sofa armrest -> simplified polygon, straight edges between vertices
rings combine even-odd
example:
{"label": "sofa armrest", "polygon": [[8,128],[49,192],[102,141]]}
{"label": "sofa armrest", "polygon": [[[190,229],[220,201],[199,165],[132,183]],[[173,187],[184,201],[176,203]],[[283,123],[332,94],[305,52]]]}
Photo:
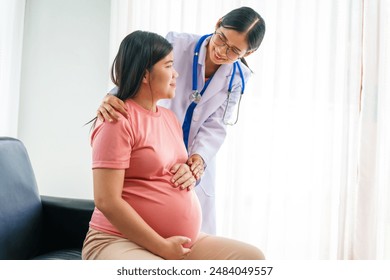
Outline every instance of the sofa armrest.
{"label": "sofa armrest", "polygon": [[43,234],[41,250],[41,254],[46,253],[50,251],[63,249],[74,248],[81,249],[85,237],[88,230],[89,224],[94,208],[94,204],[93,200],[68,198],[45,196],[41,196],[43,216]]}

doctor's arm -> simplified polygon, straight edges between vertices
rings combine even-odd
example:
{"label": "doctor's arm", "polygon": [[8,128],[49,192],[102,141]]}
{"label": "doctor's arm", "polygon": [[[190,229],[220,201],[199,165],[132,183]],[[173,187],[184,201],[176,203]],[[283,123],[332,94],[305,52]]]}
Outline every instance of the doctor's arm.
{"label": "doctor's arm", "polygon": [[[207,163],[213,158],[214,158],[222,145],[226,137],[227,133],[227,127],[223,121],[223,117],[227,104],[226,100],[199,128],[198,132],[196,135],[192,144],[189,148],[189,154],[192,155],[196,154],[200,155],[204,162],[204,166],[207,167]],[[231,98],[225,118],[227,120],[231,119],[237,105],[239,97],[239,92],[236,91],[236,94]]]}
{"label": "doctor's arm", "polygon": [[189,238],[182,236],[174,236],[166,239],[162,237],[151,228],[127,202],[123,200],[122,195],[123,184],[125,171],[113,169],[93,169],[94,195],[94,200],[96,206],[104,215],[126,238],[153,253],[160,256],[165,259],[181,259],[190,252],[190,249],[185,248],[181,245],[189,242]]}
{"label": "doctor's arm", "polygon": [[217,153],[224,141],[226,136],[226,129],[222,123],[217,119],[210,117],[200,128],[195,138],[194,139],[193,144],[190,148],[190,154],[196,154],[201,156],[204,161],[204,165],[207,166],[207,164],[211,159],[215,157]]}

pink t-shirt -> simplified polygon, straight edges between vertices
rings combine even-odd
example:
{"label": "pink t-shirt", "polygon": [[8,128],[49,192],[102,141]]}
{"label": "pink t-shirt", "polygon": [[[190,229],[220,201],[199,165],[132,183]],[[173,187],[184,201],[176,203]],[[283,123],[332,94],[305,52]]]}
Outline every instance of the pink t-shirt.
{"label": "pink t-shirt", "polygon": [[[180,235],[188,237],[195,241],[200,230],[201,220],[201,208],[195,192],[173,187],[171,181],[173,174],[169,171],[175,163],[185,163],[188,156],[182,138],[182,129],[174,113],[162,107],[158,107],[156,112],[152,112],[145,109],[132,100],[126,100],[129,115],[128,120],[122,116],[116,123],[98,121],[91,135],[92,153],[92,168],[125,169],[125,175],[122,196],[152,228],[164,238]],[[124,237],[105,217],[96,207],[90,223],[91,228]]]}

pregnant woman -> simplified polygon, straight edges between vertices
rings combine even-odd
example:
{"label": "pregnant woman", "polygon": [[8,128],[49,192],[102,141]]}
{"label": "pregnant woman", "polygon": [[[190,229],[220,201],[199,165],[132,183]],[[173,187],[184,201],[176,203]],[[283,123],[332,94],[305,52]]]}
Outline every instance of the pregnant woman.
{"label": "pregnant woman", "polygon": [[128,112],[128,118],[121,116],[116,123],[95,121],[91,136],[94,197],[96,207],[90,222],[90,227],[84,242],[82,254],[83,259],[186,259],[190,260],[209,259],[264,259],[263,253],[256,247],[239,241],[210,235],[200,232],[202,214],[198,198],[192,188],[180,187],[172,182],[173,175],[179,169],[187,183],[193,184],[195,179],[187,163],[188,155],[182,139],[182,131],[181,126],[173,112],[157,105],[157,100],[174,98],[178,74],[173,67],[173,58],[172,45],[165,39],[157,34],[141,31],[135,31],[127,36],[122,42],[112,68],[112,80],[118,88],[117,97],[124,101]]}

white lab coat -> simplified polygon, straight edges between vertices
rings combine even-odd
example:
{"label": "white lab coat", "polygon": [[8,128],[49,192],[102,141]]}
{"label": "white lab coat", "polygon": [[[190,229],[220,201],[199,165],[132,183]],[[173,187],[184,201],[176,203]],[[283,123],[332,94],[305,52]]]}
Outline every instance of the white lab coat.
{"label": "white lab coat", "polygon": [[[214,235],[216,231],[215,190],[216,155],[222,144],[226,135],[226,126],[222,120],[227,101],[227,97],[228,87],[232,73],[233,67],[232,63],[227,65],[221,65],[215,74],[197,106],[194,110],[188,140],[188,151],[189,155],[198,154],[204,159],[206,166],[204,174],[200,182],[195,189],[201,203],[203,214],[202,231]],[[166,37],[168,41],[172,43],[174,52],[174,66],[179,74],[177,81],[176,94],[174,98],[170,100],[161,100],[159,104],[174,111],[181,123],[183,123],[187,109],[191,102],[189,97],[192,92],[192,69],[194,53],[194,49],[201,36],[184,33],[169,32]],[[240,96],[242,84],[238,69],[236,70],[229,107],[225,119],[229,120],[236,117],[232,114]],[[205,83],[205,66],[206,46],[210,38],[208,38],[203,43],[199,53],[198,68],[198,92],[202,90]],[[239,62],[245,78],[245,83],[249,78],[251,72],[243,63]]]}

